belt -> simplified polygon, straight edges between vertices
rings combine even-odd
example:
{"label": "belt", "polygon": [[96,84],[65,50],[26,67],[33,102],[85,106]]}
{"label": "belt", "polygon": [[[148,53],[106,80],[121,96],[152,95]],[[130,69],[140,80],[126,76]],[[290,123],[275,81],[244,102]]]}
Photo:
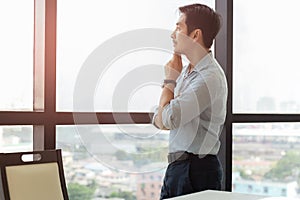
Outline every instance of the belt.
{"label": "belt", "polygon": [[184,151],[179,151],[177,152],[169,153],[168,156],[168,162],[169,164],[176,161],[188,160],[189,159],[192,157],[204,158],[204,157],[212,155],[210,154],[204,155],[200,155],[191,153]]}

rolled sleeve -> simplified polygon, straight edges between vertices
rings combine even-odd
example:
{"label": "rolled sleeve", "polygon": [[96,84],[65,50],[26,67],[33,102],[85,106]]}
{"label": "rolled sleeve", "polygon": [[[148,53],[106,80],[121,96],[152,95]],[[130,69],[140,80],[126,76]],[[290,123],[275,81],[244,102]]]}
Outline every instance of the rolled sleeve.
{"label": "rolled sleeve", "polygon": [[167,104],[164,108],[162,112],[162,122],[165,128],[166,127],[168,129],[176,129],[177,127],[176,122],[175,120],[177,115],[178,117],[179,113],[177,113],[177,110],[173,108],[174,107],[169,104]]}
{"label": "rolled sleeve", "polygon": [[154,114],[152,120],[152,126],[153,124],[156,128],[160,129],[155,123],[155,119],[158,114],[158,106],[157,106],[154,111]]}
{"label": "rolled sleeve", "polygon": [[216,97],[219,85],[215,79],[211,77],[205,77],[201,76],[201,78],[191,83],[188,87],[184,92],[174,99],[170,101],[168,105],[164,107],[162,114],[162,118],[163,124],[166,128],[171,129],[176,129],[191,121],[196,117],[200,115],[204,110],[210,106]]}

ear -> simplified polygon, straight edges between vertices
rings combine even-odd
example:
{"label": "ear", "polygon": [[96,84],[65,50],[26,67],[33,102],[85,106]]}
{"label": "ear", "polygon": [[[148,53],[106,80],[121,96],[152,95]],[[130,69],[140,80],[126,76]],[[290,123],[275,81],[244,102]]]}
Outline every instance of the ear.
{"label": "ear", "polygon": [[202,40],[202,33],[201,29],[195,29],[192,33],[192,37],[194,41],[197,41]]}

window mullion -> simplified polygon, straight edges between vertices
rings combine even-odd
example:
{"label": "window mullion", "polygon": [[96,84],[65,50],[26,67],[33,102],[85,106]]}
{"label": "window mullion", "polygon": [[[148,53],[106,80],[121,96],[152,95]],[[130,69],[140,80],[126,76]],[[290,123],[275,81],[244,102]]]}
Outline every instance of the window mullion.
{"label": "window mullion", "polygon": [[[34,5],[35,6],[34,11],[34,56],[33,61],[34,59],[33,84],[33,112],[44,112],[44,101],[45,95],[44,97],[45,87],[45,59],[44,55],[45,43],[45,0],[35,0]],[[33,150],[44,150],[44,125],[33,125]]]}
{"label": "window mullion", "polygon": [[227,116],[225,126],[220,137],[220,140],[222,144],[219,155],[221,161],[224,168],[225,175],[224,180],[225,187],[223,188],[227,191],[231,191],[232,179],[232,56],[232,52],[233,25],[232,27],[233,21],[233,17],[232,13],[233,9],[233,0],[219,1],[216,0],[215,3],[216,7],[216,11],[222,16],[222,26],[220,32],[217,36],[215,44],[215,52],[216,58],[219,62],[223,68],[227,78],[228,84],[228,93],[227,112]]}
{"label": "window mullion", "polygon": [[33,106],[35,112],[43,112],[44,125],[35,125],[33,131],[34,145],[34,149],[55,149],[55,130],[56,122],[55,118],[56,106],[56,10],[57,0],[35,0],[35,11],[34,28],[35,32],[34,39],[34,80],[33,91],[34,89]]}
{"label": "window mullion", "polygon": [[45,144],[45,149],[55,149],[55,144],[56,136],[55,131],[56,121],[55,117],[56,107],[56,28],[57,6],[57,0],[45,0],[45,49],[44,53],[45,59],[45,100],[44,98],[45,106],[45,112],[46,124],[44,125],[45,137],[44,146]]}

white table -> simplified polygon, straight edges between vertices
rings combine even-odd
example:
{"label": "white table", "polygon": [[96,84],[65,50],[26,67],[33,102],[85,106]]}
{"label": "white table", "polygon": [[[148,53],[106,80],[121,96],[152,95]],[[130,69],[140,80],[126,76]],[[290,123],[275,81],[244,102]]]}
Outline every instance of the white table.
{"label": "white table", "polygon": [[229,192],[221,191],[205,190],[207,191],[200,192],[173,198],[167,199],[170,200],[291,200],[290,198],[276,197],[271,197],[256,195],[245,194]]}

